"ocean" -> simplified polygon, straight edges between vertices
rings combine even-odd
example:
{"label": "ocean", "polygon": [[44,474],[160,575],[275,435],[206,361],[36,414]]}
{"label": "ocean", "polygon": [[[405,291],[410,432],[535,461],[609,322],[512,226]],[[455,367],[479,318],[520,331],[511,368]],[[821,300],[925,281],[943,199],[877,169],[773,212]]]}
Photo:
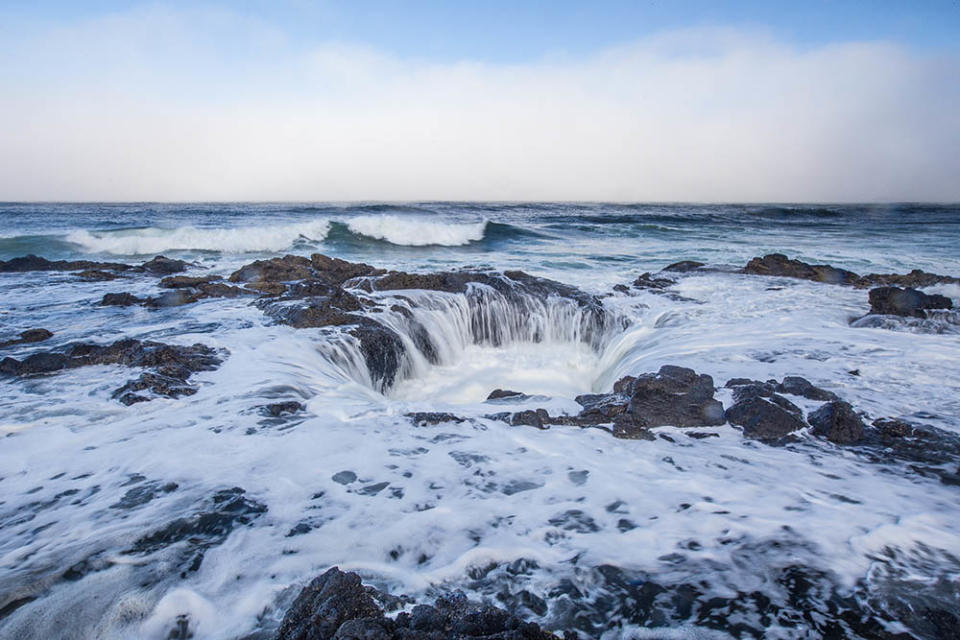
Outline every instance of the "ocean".
{"label": "ocean", "polygon": [[[0,359],[132,339],[184,346],[203,344],[223,362],[187,373],[190,391],[121,401],[114,392],[143,371],[120,363],[70,367],[39,375],[0,375],[0,638],[270,638],[301,586],[333,565],[360,574],[367,584],[418,603],[458,590],[558,632],[573,630],[589,638],[947,638],[960,622],[960,459],[960,340],[957,311],[869,319],[869,289],[741,271],[752,258],[774,253],[865,274],[923,271],[960,277],[960,207],[951,205],[766,205],[451,203],[407,204],[0,204],[0,261],[25,256],[138,265],[158,255],[190,263],[183,276],[228,276],[256,260],[317,254],[404,273],[524,273],[568,285],[557,294],[507,299],[475,282],[459,290],[381,290],[359,278],[343,285],[360,303],[343,319],[313,327],[284,320],[313,293],[214,295],[187,300],[163,294],[158,274],[120,271],[109,279],[61,270],[0,272],[0,343],[34,327],[50,330],[52,338],[0,347]],[[769,381],[797,375],[850,403],[868,427],[882,417],[928,429],[906,456],[898,443],[837,445],[804,430],[778,443],[754,440],[732,425],[658,426],[637,439],[616,438],[603,424],[526,426],[502,417],[544,408],[551,416],[576,416],[584,395],[611,393],[618,379],[659,371],[666,364],[710,375],[724,408],[735,404],[733,378]],[[373,369],[371,352],[348,331],[359,315],[403,345],[388,374]],[[960,284],[940,281],[921,290],[960,301]],[[800,416],[810,416],[823,402],[790,395]],[[140,304],[101,305],[110,293],[131,293]],[[658,273],[679,260],[704,263],[691,271]],[[631,286],[645,272],[669,280],[657,286]],[[523,394],[488,399],[496,388]]]}

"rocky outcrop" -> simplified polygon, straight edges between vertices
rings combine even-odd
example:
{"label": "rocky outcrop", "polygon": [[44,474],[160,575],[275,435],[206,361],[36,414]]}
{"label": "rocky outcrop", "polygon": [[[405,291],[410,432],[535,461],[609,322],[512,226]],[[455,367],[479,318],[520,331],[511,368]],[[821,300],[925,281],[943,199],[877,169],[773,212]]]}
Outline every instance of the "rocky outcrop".
{"label": "rocky outcrop", "polygon": [[832,284],[848,285],[863,288],[878,286],[925,287],[941,284],[960,284],[960,278],[929,273],[916,269],[907,274],[870,274],[862,276],[850,271],[823,264],[811,264],[798,260],[788,258],[782,254],[770,254],[751,259],[741,272],[748,274],[796,278]]}
{"label": "rocky outcrop", "polygon": [[36,271],[79,271],[81,276],[87,279],[108,279],[115,277],[116,273],[147,273],[155,275],[167,275],[184,271],[189,265],[185,261],[172,259],[162,256],[158,256],[140,265],[131,265],[123,263],[99,262],[83,260],[73,261],[51,261],[35,255],[31,254],[26,256],[14,258],[7,261],[0,261],[0,273],[18,273]]}
{"label": "rocky outcrop", "polygon": [[952,300],[942,295],[929,295],[912,288],[903,289],[892,286],[885,286],[871,289],[869,293],[869,299],[871,307],[870,314],[903,316],[923,318],[927,317],[926,310],[948,310],[953,308]]}
{"label": "rocky outcrop", "polygon": [[817,410],[809,414],[807,419],[811,426],[813,434],[826,439],[836,444],[853,444],[858,442],[863,438],[865,425],[849,403],[835,400],[824,405]]}
{"label": "rocky outcrop", "polygon": [[460,592],[437,599],[433,605],[417,605],[409,612],[401,612],[393,619],[387,617],[375,600],[389,601],[390,597],[362,584],[360,577],[354,573],[345,573],[334,567],[312,581],[303,589],[286,613],[276,636],[276,640],[416,640],[464,640],[468,638],[483,638],[487,640],[549,640],[558,638],[533,623],[528,623],[499,608],[470,601]]}
{"label": "rocky outcrop", "polygon": [[675,280],[668,278],[654,276],[650,273],[646,272],[637,277],[631,285],[635,288],[643,289],[662,290],[676,284]]}
{"label": "rocky outcrop", "polygon": [[24,331],[20,333],[18,338],[5,341],[0,341],[0,348],[17,345],[34,343],[44,341],[55,335],[47,329],[39,328],[35,328]]}
{"label": "rocky outcrop", "polygon": [[37,352],[21,360],[8,357],[0,361],[0,374],[22,376],[53,373],[61,370],[94,365],[117,365],[146,368],[151,370],[115,391],[112,396],[127,405],[152,399],[138,392],[149,391],[155,396],[174,397],[195,394],[197,389],[186,382],[194,372],[212,370],[218,367],[222,360],[215,350],[202,344],[189,346],[167,345],[162,343],[125,339],[108,345],[100,345],[89,343],[73,343],[65,346],[61,351]]}
{"label": "rocky outcrop", "polygon": [[662,271],[669,272],[685,273],[697,270],[705,266],[705,264],[701,262],[689,260],[684,260],[669,265],[663,268]]}

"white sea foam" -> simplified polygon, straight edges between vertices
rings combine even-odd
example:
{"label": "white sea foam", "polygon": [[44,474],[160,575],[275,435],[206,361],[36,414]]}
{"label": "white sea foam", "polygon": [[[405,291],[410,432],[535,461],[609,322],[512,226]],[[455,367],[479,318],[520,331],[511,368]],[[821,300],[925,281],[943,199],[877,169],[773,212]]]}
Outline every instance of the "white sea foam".
{"label": "white sea foam", "polygon": [[117,231],[97,231],[77,230],[67,235],[66,239],[93,253],[108,253],[118,255],[151,255],[165,251],[186,250],[214,251],[228,253],[282,251],[288,249],[298,240],[302,239],[316,243],[326,238],[330,228],[330,221],[323,219],[303,223],[227,228],[202,228],[187,226],[171,229],[153,228]]}
{"label": "white sea foam", "polygon": [[421,217],[411,217],[386,214],[384,215],[364,215],[349,219],[346,223],[349,229],[355,233],[382,240],[398,245],[415,246],[441,245],[446,246],[462,246],[482,239],[487,225],[486,221],[471,223],[441,222]]}

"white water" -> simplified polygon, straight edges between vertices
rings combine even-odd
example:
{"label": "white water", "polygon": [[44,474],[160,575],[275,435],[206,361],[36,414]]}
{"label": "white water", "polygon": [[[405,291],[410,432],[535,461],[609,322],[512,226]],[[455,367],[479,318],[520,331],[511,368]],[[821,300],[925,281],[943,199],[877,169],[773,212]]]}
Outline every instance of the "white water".
{"label": "white water", "polygon": [[386,241],[396,245],[415,246],[441,245],[446,246],[462,246],[482,239],[487,225],[486,221],[471,223],[440,222],[432,219],[384,214],[386,215],[367,215],[355,217],[347,220],[347,226],[352,231],[369,237]]}
{"label": "white water", "polygon": [[[960,337],[849,327],[847,320],[865,310],[867,292],[828,285],[726,274],[690,275],[674,289],[688,301],[650,293],[606,299],[609,307],[633,319],[630,330],[606,334],[591,347],[575,310],[561,302],[545,310],[501,308],[485,343],[473,333],[471,297],[403,291],[418,302],[413,317],[428,328],[439,350],[440,366],[414,358],[404,379],[385,396],[372,390],[361,363],[325,331],[273,326],[245,300],[218,300],[162,311],[85,308],[117,284],[78,283],[67,276],[27,274],[4,279],[2,295],[17,295],[5,322],[25,329],[39,316],[60,340],[130,336],[226,348],[232,353],[219,370],[195,376],[202,388],[196,396],[124,407],[109,398],[110,391],[138,372],[112,367],[81,369],[25,381],[3,381],[0,426],[9,435],[0,442],[1,505],[0,576],[8,589],[42,595],[0,623],[1,638],[166,638],[178,615],[189,615],[195,638],[232,639],[281,614],[276,598],[335,563],[397,593],[422,595],[432,587],[462,587],[467,569],[528,557],[541,565],[522,586],[542,596],[565,576],[589,592],[591,580],[583,568],[604,563],[684,579],[707,579],[719,595],[766,587],[768,565],[799,563],[828,570],[846,587],[885,566],[881,553],[888,546],[901,552],[890,564],[929,579],[930,569],[909,559],[914,552],[948,573],[957,571],[945,554],[960,555],[960,528],[955,489],[897,468],[887,473],[834,446],[811,440],[795,451],[747,442],[731,426],[708,429],[719,436],[695,441],[676,428],[660,429],[675,441],[623,441],[597,429],[515,427],[477,417],[502,410],[544,407],[555,413],[577,410],[572,396],[592,389],[607,390],[618,377],[677,363],[713,375],[719,387],[730,377],[768,378],[799,374],[839,394],[872,417],[934,414],[923,421],[960,431]],[[240,486],[270,510],[207,552],[200,570],[180,579],[175,549],[143,557],[120,554],[133,540],[188,512],[217,489]],[[132,473],[181,487],[130,511],[111,510]],[[255,407],[288,398],[306,402],[307,415],[283,424],[265,424]],[[409,411],[449,409],[474,421],[416,429],[403,415]],[[64,570],[96,552],[117,564],[74,583],[59,579]],[[496,387],[553,397],[506,405],[481,402]],[[597,531],[567,529],[550,521],[576,509],[593,519]],[[779,540],[783,547],[753,556],[752,543]],[[344,469],[356,473],[357,481],[343,486],[331,478]],[[80,492],[40,510],[35,506],[73,488]],[[387,311],[383,319],[404,330],[406,315]],[[293,538],[286,533],[304,521],[318,527]],[[679,552],[688,560],[680,567],[664,559]],[[622,533],[617,523],[626,517],[638,527]],[[153,284],[141,282],[123,288],[150,292]],[[361,490],[383,482],[389,486],[369,496]]]}
{"label": "white water", "polygon": [[170,229],[154,228],[93,232],[85,230],[78,230],[68,234],[65,240],[78,245],[88,252],[121,255],[148,255],[177,250],[194,250],[232,253],[251,252],[273,252],[288,249],[300,238],[319,243],[327,236],[331,223],[326,219],[309,222],[275,225],[223,228],[200,228],[189,226]]}

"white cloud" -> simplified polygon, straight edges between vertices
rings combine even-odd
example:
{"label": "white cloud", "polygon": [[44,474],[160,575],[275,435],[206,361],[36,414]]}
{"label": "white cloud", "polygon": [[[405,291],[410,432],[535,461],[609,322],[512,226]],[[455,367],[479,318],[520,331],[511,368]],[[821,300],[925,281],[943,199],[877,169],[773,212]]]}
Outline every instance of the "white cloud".
{"label": "white cloud", "polygon": [[719,29],[672,32],[580,58],[549,59],[515,66],[406,60],[356,45],[329,43],[303,51],[267,27],[224,14],[184,14],[152,9],[23,39],[1,50],[0,77],[6,87],[0,105],[0,199],[163,200],[393,200],[413,199],[755,201],[960,200],[960,88],[956,84],[960,63],[956,57],[925,57],[887,43],[856,43],[801,49],[780,43],[768,35]]}

